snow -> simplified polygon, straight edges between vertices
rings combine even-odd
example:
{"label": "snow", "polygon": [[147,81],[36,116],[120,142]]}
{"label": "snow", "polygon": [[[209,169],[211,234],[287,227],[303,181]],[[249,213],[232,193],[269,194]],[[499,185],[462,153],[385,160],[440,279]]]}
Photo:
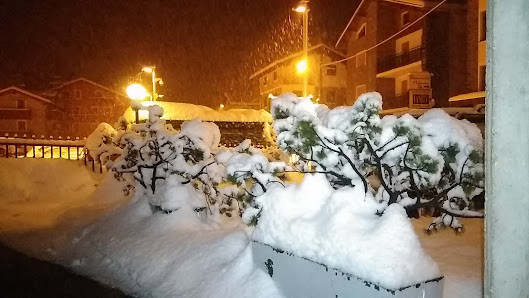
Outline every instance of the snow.
{"label": "snow", "polygon": [[[397,289],[436,278],[442,275],[435,262],[424,251],[402,206],[394,204],[387,207],[375,201],[369,192],[365,195],[361,187],[345,187],[338,190],[333,189],[323,174],[309,175],[298,185],[290,185],[285,188],[278,186],[271,189],[256,199],[263,207],[261,217],[253,235],[254,239],[261,242],[343,271],[376,283],[388,289]],[[375,214],[385,208],[387,208],[381,218]]]}
{"label": "snow", "polygon": [[[205,106],[182,103],[157,101],[155,102],[147,101],[140,103],[144,106],[149,106],[158,105],[165,111],[163,119],[168,120],[191,120],[197,118],[199,118],[204,121],[248,122],[272,122],[272,118],[270,114],[264,110],[240,109],[233,109],[217,111]],[[130,122],[134,122],[135,118],[135,113],[133,109],[129,107],[126,111],[125,114],[126,119]],[[148,115],[147,111],[140,110],[139,115],[141,119],[146,119]],[[139,106],[136,102],[136,108]]]}
{"label": "snow", "polygon": [[96,191],[98,186],[101,182],[102,176],[95,174],[80,161],[72,161],[61,159],[40,159],[25,158],[21,159],[1,159],[0,164],[0,180],[2,184],[0,195],[0,232],[9,231],[26,231],[38,228],[52,228],[61,217],[68,215],[69,211],[79,208],[85,208],[97,204],[88,198]]}
{"label": "snow", "polygon": [[[3,192],[1,199],[1,240],[22,251],[42,259],[57,262],[106,283],[118,286],[126,292],[143,297],[281,297],[268,276],[252,266],[249,246],[248,230],[235,221],[225,222],[222,226],[205,224],[192,213],[151,214],[145,202],[136,198],[125,198],[121,190],[122,185],[111,176],[92,173],[79,162],[63,160],[0,159],[0,172]],[[431,219],[413,220],[413,226],[423,247],[437,262],[445,278],[444,298],[482,298],[483,240],[483,219],[463,219],[466,231],[461,237],[449,230],[441,231],[429,236],[421,232]],[[335,201],[321,199],[320,209],[298,204],[295,208],[307,208],[307,214],[314,216],[320,212],[333,212],[340,206],[347,208],[358,218],[368,217],[359,228],[366,232],[365,237],[380,236],[385,230],[402,229],[402,223],[390,224],[403,218],[400,209],[390,209],[385,223],[371,221],[372,214],[365,215],[364,211],[376,207],[366,201],[363,206],[350,206],[351,192],[333,194]],[[349,217],[338,217],[335,222],[324,224],[349,236],[349,231],[343,227]],[[323,192],[329,189],[313,186],[310,191]],[[310,236],[310,230],[294,236],[301,238]],[[392,239],[390,243],[379,245],[393,245],[393,241],[399,244],[400,239]],[[377,249],[363,246],[366,251]],[[303,200],[302,196],[296,196],[295,200]],[[316,200],[308,195],[306,200]],[[355,241],[353,246],[363,243]]]}
{"label": "snow", "polygon": [[[59,178],[69,174],[71,179],[40,179],[31,174],[27,180],[15,175],[14,179],[22,180],[26,188],[32,189],[31,200],[25,209],[42,208],[38,202],[50,197],[44,204],[47,208],[47,218],[49,222],[35,221],[29,216],[21,218],[19,222],[26,223],[29,229],[21,229],[19,225],[8,224],[12,214],[2,213],[2,240],[23,251],[39,258],[59,263],[107,284],[118,287],[128,294],[141,297],[282,297],[268,275],[253,265],[249,238],[247,228],[239,219],[220,225],[203,223],[195,213],[184,208],[170,214],[157,213],[153,215],[147,202],[138,191],[137,196],[127,200],[121,191],[122,184],[109,175],[103,176],[86,175],[88,170],[76,162],[61,160],[0,160],[2,177],[6,183],[13,182],[7,173],[21,162],[26,164],[25,168],[32,171],[41,171],[52,168]],[[96,220],[86,214],[88,210],[94,216],[94,208],[106,208],[108,213]],[[20,212],[15,203],[2,199],[2,209]],[[103,184],[97,189],[91,186],[90,191],[79,186],[92,184],[98,181]],[[15,196],[22,186],[5,192]],[[116,203],[121,203],[121,207],[112,211]],[[45,183],[49,184],[45,189],[38,189]],[[42,209],[31,209],[40,213]],[[80,175],[70,175],[76,171]],[[69,212],[68,218],[62,216]]]}

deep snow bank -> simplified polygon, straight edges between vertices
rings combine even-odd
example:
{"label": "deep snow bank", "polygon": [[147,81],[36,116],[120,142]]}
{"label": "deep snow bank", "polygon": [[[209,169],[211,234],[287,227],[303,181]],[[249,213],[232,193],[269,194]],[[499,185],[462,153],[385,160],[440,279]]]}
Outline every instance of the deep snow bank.
{"label": "deep snow bank", "polygon": [[39,159],[26,158],[22,159],[0,159],[0,179],[1,183],[0,200],[0,232],[23,231],[38,228],[50,227],[56,224],[58,219],[68,211],[88,204],[91,196],[101,182],[103,176],[92,172],[79,161],[74,161],[62,159]]}
{"label": "deep snow bank", "polygon": [[158,213],[153,215],[149,206],[144,198],[138,196],[129,203],[103,217],[83,230],[73,241],[73,246],[70,255],[64,255],[60,261],[81,273],[121,289],[129,294],[140,297],[278,297],[282,297],[268,275],[253,266],[248,236],[238,220],[219,227],[204,224],[195,213],[182,209],[170,214]]}
{"label": "deep snow bank", "polygon": [[[383,202],[377,202],[369,192],[365,194],[361,187],[333,189],[323,174],[307,174],[300,185],[275,186],[255,200],[264,207],[252,238],[258,241],[343,271],[390,289],[397,289],[439,277],[441,273],[436,263],[423,249],[402,206],[395,204],[386,207]],[[385,209],[384,213],[381,217],[376,214]]]}

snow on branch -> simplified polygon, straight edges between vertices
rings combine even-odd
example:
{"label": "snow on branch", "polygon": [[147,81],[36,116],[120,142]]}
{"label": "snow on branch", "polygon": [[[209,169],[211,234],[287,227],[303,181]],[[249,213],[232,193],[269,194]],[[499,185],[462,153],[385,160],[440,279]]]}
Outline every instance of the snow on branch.
{"label": "snow on branch", "polygon": [[299,155],[301,164],[310,163],[312,168],[301,166],[303,172],[324,173],[335,190],[344,187],[363,187],[364,194],[370,191],[378,202],[383,202],[388,206],[392,204],[402,204],[410,216],[416,216],[426,209],[440,216],[428,227],[429,231],[443,225],[452,227],[458,230],[462,228],[456,217],[482,217],[483,213],[470,210],[472,198],[483,191],[483,145],[481,133],[475,125],[465,120],[455,119],[439,109],[430,110],[418,119],[406,114],[399,118],[390,115],[380,119],[379,113],[382,108],[382,99],[379,93],[372,92],[361,95],[352,107],[340,107],[330,110],[326,106],[315,104],[309,99],[299,99],[291,94],[285,94],[274,99],[272,103],[272,113],[278,146],[289,153]]}

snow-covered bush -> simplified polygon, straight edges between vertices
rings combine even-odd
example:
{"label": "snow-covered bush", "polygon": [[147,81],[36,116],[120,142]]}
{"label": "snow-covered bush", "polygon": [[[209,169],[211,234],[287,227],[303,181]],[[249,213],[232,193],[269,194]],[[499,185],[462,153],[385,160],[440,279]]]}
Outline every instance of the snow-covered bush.
{"label": "snow-covered bush", "polygon": [[93,133],[88,136],[86,140],[85,149],[91,158],[97,161],[100,161],[104,163],[113,155],[118,155],[122,153],[121,148],[114,142],[114,138],[119,134],[112,126],[107,123],[100,123]]}
{"label": "snow-covered bush", "polygon": [[[428,228],[429,231],[443,225],[450,226],[461,232],[462,226],[456,217],[483,217],[482,213],[469,209],[471,198],[483,191],[483,145],[481,133],[475,125],[465,120],[458,120],[438,109],[430,110],[417,120],[409,115],[380,117],[379,113],[382,107],[382,99],[379,93],[374,92],[361,95],[352,107],[340,107],[330,110],[326,106],[315,104],[309,99],[299,99],[293,94],[285,94],[273,100],[271,109],[279,147],[289,153],[300,155],[299,168],[306,172],[323,173],[335,189],[346,187],[361,188],[364,194],[373,193],[376,200],[386,206],[397,203],[405,207],[408,215],[416,215],[421,210],[432,210],[438,216]],[[384,212],[383,208],[378,210],[380,214]]]}
{"label": "snow-covered bush", "polygon": [[253,198],[265,192],[270,183],[280,182],[276,175],[285,168],[285,163],[271,162],[259,151],[251,147],[250,141],[247,140],[234,149],[219,149],[220,135],[219,128],[213,123],[203,122],[197,119],[184,122],[179,132],[161,118],[164,112],[160,106],[141,107],[149,111],[149,118],[142,124],[129,124],[121,117],[116,126],[116,130],[106,123],[101,124],[91,136],[95,158],[111,154],[121,153],[121,157],[107,163],[107,167],[111,168],[117,179],[124,179],[129,181],[125,191],[129,193],[132,189],[143,192],[154,211],[170,213],[181,208],[197,210],[206,208],[211,215],[223,214],[230,217],[235,214],[241,216],[245,208],[253,204]]}

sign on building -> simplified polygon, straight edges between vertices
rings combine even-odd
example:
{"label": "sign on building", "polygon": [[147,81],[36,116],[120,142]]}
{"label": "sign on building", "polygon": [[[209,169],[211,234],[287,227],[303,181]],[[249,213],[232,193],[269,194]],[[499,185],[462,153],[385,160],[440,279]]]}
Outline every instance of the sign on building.
{"label": "sign on building", "polygon": [[432,95],[432,90],[430,89],[412,89],[414,90],[409,90],[409,100],[410,108],[418,108],[422,109],[423,108],[425,109],[430,108],[433,106]]}
{"label": "sign on building", "polygon": [[410,108],[418,108],[423,109],[431,108],[433,105],[431,83],[431,74],[428,72],[414,72],[409,74],[409,104]]}

